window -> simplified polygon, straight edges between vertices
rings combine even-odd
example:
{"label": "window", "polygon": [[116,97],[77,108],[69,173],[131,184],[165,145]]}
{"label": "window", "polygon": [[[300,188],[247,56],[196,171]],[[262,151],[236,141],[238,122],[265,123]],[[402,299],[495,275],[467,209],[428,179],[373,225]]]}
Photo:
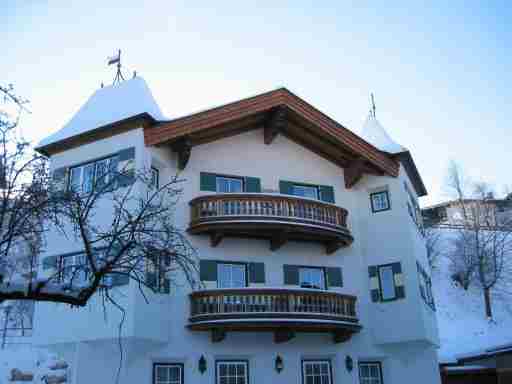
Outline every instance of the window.
{"label": "window", "polygon": [[381,362],[359,362],[359,370],[360,384],[383,384],[382,374],[381,367]]}
{"label": "window", "polygon": [[117,166],[117,156],[106,158],[71,168],[69,178],[69,189],[81,193],[90,193],[94,187],[99,188],[111,182],[114,176],[112,172]]}
{"label": "window", "polygon": [[216,361],[216,384],[248,384],[248,361]]}
{"label": "window", "polygon": [[155,167],[151,167],[151,171],[150,188],[153,189],[157,189],[160,187],[159,182],[159,170]]}
{"label": "window", "polygon": [[385,211],[390,209],[389,196],[388,191],[381,191],[379,192],[371,193],[370,196],[372,212],[378,212]]}
{"label": "window", "polygon": [[427,305],[431,307],[431,309],[435,311],[435,305],[434,298],[432,290],[432,284],[431,279],[421,265],[417,261],[417,267],[419,278],[419,282],[420,292],[422,297]]}
{"label": "window", "polygon": [[381,294],[381,298],[383,301],[387,300],[391,300],[396,298],[396,293],[395,289],[393,269],[391,265],[383,266],[379,267],[379,278]]}
{"label": "window", "polygon": [[170,289],[170,281],[167,275],[170,268],[170,257],[167,255],[154,255],[151,260],[146,258],[146,266],[147,282],[149,286],[153,288],[156,292],[163,293],[169,293]]}
{"label": "window", "polygon": [[314,199],[319,199],[319,194],[318,187],[314,186],[310,186],[294,184],[292,188],[292,194],[296,196],[304,197]]}
{"label": "window", "polygon": [[325,289],[325,281],[324,272],[323,268],[307,267],[299,267],[299,278],[300,286],[305,288]]}
{"label": "window", "polygon": [[217,263],[217,282],[218,288],[239,288],[247,286],[247,275],[246,264]]}
{"label": "window", "polygon": [[216,176],[216,191],[223,193],[238,193],[243,192],[243,180],[238,178],[227,177],[221,176]]}
{"label": "window", "polygon": [[332,382],[331,365],[329,360],[319,360],[315,361],[302,361],[302,378],[303,384],[331,384]]}
{"label": "window", "polygon": [[162,364],[158,363],[153,365],[153,384],[184,384],[184,379],[183,364]]}
{"label": "window", "polygon": [[73,255],[65,256],[61,258],[61,274],[60,278],[62,282],[69,283],[74,286],[82,286],[87,284],[90,276],[90,272],[86,258],[85,253],[81,253]]}

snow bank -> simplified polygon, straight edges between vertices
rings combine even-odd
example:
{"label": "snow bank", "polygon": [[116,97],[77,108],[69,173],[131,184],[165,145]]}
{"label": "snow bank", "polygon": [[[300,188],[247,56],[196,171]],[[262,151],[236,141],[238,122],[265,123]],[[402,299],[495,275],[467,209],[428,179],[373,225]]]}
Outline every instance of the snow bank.
{"label": "snow bank", "polygon": [[512,342],[512,296],[506,296],[493,295],[493,313],[494,317],[492,321],[485,317],[483,296],[476,286],[466,291],[459,287],[450,277],[449,260],[441,257],[439,268],[432,273],[433,290],[436,301],[437,313],[441,347],[438,352],[440,363],[447,363],[470,354],[476,354],[487,349],[491,349],[504,344]]}

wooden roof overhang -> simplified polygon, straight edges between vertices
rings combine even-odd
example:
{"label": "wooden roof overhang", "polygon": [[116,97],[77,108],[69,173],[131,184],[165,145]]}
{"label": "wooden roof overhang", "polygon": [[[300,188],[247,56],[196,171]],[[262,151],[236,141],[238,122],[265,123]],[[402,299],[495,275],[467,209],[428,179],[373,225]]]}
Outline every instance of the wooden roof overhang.
{"label": "wooden roof overhang", "polygon": [[166,122],[161,122],[144,128],[145,144],[149,146],[170,145],[178,154],[178,164],[180,168],[185,168],[193,147],[251,130],[264,127],[264,144],[271,144],[275,137],[281,134],[345,169],[345,186],[350,189],[365,174],[398,176],[399,165],[397,160],[374,147],[352,132],[285,88],[281,88],[276,90]]}

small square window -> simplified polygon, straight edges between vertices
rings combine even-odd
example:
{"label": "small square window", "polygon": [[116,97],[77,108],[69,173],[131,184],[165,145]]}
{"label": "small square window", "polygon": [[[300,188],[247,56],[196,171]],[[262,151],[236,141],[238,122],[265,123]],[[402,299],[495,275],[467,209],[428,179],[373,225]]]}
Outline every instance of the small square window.
{"label": "small square window", "polygon": [[371,192],[370,197],[372,212],[379,212],[389,210],[390,208],[389,196],[388,191],[381,191],[379,192],[372,193]]}
{"label": "small square window", "polygon": [[303,384],[332,384],[331,365],[329,360],[319,360],[315,361],[302,361],[302,379]]}
{"label": "small square window", "polygon": [[227,177],[221,176],[216,176],[216,191],[222,193],[239,193],[243,192],[243,180],[240,178]]}
{"label": "small square window", "polygon": [[217,282],[218,288],[242,288],[247,286],[247,274],[246,265],[241,263],[239,264],[221,263],[217,263]]}
{"label": "small square window", "polygon": [[301,185],[295,184],[292,188],[292,194],[296,196],[304,197],[318,200],[319,198],[318,187],[314,186]]}
{"label": "small square window", "polygon": [[184,382],[183,364],[162,364],[158,363],[153,365],[153,384],[183,384]]}
{"label": "small square window", "polygon": [[248,384],[248,361],[216,361],[216,384]]}
{"label": "small square window", "polygon": [[359,362],[359,375],[361,384],[383,384],[381,365],[381,362]]}
{"label": "small square window", "polygon": [[324,270],[323,268],[307,267],[300,267],[299,270],[299,280],[300,286],[304,288],[325,289],[325,281]]}

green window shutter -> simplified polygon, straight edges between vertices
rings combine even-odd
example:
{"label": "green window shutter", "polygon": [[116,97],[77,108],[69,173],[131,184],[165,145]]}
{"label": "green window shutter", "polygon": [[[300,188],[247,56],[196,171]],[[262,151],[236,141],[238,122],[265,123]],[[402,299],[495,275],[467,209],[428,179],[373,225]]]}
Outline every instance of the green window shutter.
{"label": "green window shutter", "polygon": [[245,177],[245,192],[261,193],[261,183],[259,178],[253,177]]}
{"label": "green window shutter", "polygon": [[135,174],[134,170],[124,171],[120,170],[118,177],[117,183],[117,187],[125,187],[129,186],[133,184],[135,180]]}
{"label": "green window shutter", "polygon": [[340,267],[328,267],[327,269],[326,267],[327,282],[327,286],[330,287],[343,287],[343,283],[342,270]]}
{"label": "green window shutter", "polygon": [[405,291],[404,286],[399,286],[395,287],[396,294],[396,298],[399,299],[405,298]]}
{"label": "green window shutter", "polygon": [[146,274],[146,284],[149,288],[156,289],[157,282],[157,278],[156,273],[148,272]]}
{"label": "green window shutter", "polygon": [[392,264],[392,268],[393,274],[403,273],[402,272],[401,263],[399,262],[397,262]]}
{"label": "green window shutter", "polygon": [[335,189],[331,186],[319,186],[320,198],[322,201],[330,203],[335,203],[334,190]]}
{"label": "green window shutter", "polygon": [[129,275],[113,274],[112,277],[112,286],[118,286],[127,285],[129,282]]}
{"label": "green window shutter", "polygon": [[285,194],[292,195],[293,193],[293,187],[294,183],[287,181],[280,180],[279,184],[280,192],[281,194]]}
{"label": "green window shutter", "polygon": [[249,273],[249,282],[252,283],[265,283],[265,267],[264,263],[249,263],[248,267]]}
{"label": "green window shutter", "polygon": [[287,285],[299,285],[299,267],[294,265],[283,265],[284,279],[284,284]]}
{"label": "green window shutter", "polygon": [[200,260],[200,280],[203,281],[217,281],[217,262],[213,260]]}
{"label": "green window shutter", "polygon": [[209,191],[216,192],[216,175],[214,174],[202,172],[200,174],[200,190],[203,191]]}
{"label": "green window shutter", "polygon": [[[370,293],[371,301],[374,302],[379,302],[380,300],[380,289],[378,286],[378,280],[377,273],[378,275],[378,270],[377,266],[369,266],[368,269],[369,276],[372,289],[370,289]],[[377,283],[377,286],[375,286],[375,283]]]}
{"label": "green window shutter", "polygon": [[57,256],[49,256],[45,258],[44,258],[42,262],[43,270],[52,269],[50,268],[56,269],[58,264],[59,257]]}

